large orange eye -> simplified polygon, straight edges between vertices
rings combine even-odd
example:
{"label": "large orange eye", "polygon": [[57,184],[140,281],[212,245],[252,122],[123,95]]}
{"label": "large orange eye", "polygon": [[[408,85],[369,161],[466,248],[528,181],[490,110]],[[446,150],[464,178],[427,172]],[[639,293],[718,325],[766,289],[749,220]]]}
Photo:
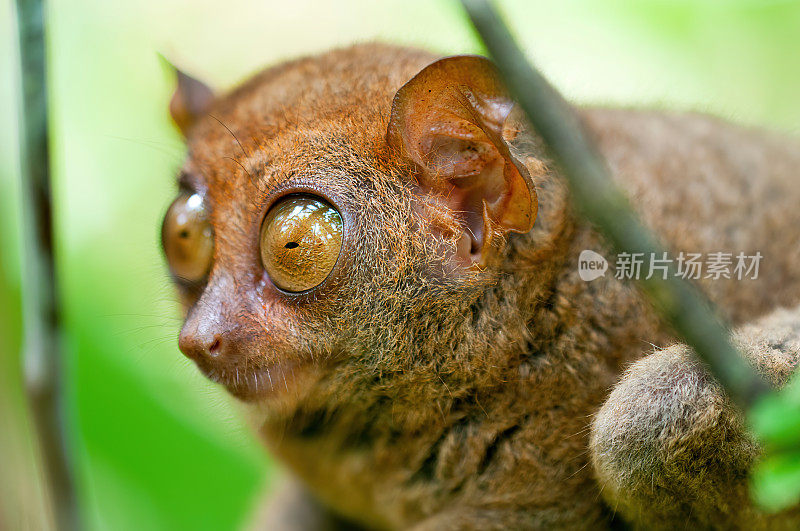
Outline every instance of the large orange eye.
{"label": "large orange eye", "polygon": [[213,238],[212,229],[207,217],[202,196],[196,193],[182,193],[171,205],[166,214],[162,227],[162,243],[170,269],[175,276],[190,282],[202,281],[208,272],[211,263],[213,252]]}
{"label": "large orange eye", "polygon": [[341,250],[343,227],[341,216],[331,205],[320,199],[306,195],[293,195],[285,198],[270,209],[264,220],[261,231],[261,256],[264,267],[275,285],[281,289],[290,292],[299,292],[308,290],[322,283],[332,271]]}

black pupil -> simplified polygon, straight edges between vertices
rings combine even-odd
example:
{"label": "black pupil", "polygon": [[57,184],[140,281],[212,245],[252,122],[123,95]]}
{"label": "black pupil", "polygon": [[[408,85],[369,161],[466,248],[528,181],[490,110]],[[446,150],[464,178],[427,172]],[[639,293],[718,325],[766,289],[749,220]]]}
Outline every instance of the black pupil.
{"label": "black pupil", "polygon": [[184,229],[179,233],[179,237],[182,238],[188,238],[189,236],[189,231]]}
{"label": "black pupil", "polygon": [[293,249],[299,247],[299,244],[296,242],[289,242],[285,244],[285,248],[289,249]]}

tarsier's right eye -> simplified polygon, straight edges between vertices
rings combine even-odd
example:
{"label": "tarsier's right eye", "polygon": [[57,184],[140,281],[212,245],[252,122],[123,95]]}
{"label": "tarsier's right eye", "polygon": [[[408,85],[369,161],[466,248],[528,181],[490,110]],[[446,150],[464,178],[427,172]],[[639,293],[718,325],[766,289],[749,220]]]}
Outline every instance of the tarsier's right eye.
{"label": "tarsier's right eye", "polygon": [[343,233],[343,225],[341,216],[335,208],[321,199],[308,195],[291,195],[281,200],[269,210],[264,220],[261,231],[261,254],[263,265],[275,285],[284,291],[296,293],[311,289],[322,283],[334,268],[341,250]]}
{"label": "tarsier's right eye", "polygon": [[203,198],[200,194],[184,192],[172,203],[167,212],[162,227],[162,243],[170,269],[176,277],[191,282],[202,281],[208,272],[212,258],[214,245],[212,228],[208,220]]}

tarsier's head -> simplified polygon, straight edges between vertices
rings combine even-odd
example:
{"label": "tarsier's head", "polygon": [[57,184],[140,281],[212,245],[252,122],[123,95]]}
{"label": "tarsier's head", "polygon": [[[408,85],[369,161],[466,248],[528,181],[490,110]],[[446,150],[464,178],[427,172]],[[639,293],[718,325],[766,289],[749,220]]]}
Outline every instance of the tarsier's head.
{"label": "tarsier's head", "polygon": [[511,233],[527,233],[538,215],[534,179],[547,171],[542,163],[513,155],[509,141],[520,131],[510,124],[513,105],[489,60],[472,55],[436,60],[422,52],[372,44],[341,50],[268,69],[225,97],[215,98],[203,84],[181,73],[170,112],[186,137],[189,154],[179,176],[180,192],[165,216],[162,233],[165,255],[187,313],[178,346],[205,374],[245,401],[284,404],[380,389],[389,394],[397,378],[418,385],[492,368],[496,363],[477,354],[489,341],[499,350],[520,339],[504,328],[506,297],[495,294]]}

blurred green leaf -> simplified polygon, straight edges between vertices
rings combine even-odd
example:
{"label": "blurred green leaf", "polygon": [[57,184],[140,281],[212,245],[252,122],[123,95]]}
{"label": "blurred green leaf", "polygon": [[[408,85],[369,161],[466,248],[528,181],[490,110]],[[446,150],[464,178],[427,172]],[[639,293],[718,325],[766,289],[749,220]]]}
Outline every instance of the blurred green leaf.
{"label": "blurred green leaf", "polygon": [[753,495],[757,503],[766,510],[774,512],[788,507],[800,501],[800,374],[796,374],[785,388],[766,397],[750,410],[749,415],[750,425],[764,448],[764,453],[753,475],[752,481]]}

